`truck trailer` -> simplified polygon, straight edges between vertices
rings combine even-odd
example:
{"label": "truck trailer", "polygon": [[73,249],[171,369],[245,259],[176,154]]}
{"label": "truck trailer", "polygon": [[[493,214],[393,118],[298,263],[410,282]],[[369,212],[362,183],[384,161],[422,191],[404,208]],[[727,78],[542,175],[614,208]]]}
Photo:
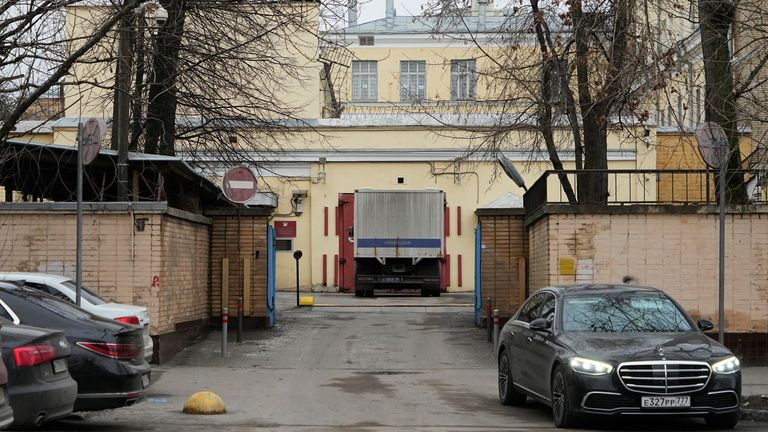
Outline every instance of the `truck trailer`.
{"label": "truck trailer", "polygon": [[440,265],[444,255],[444,221],[445,193],[439,190],[381,190],[361,189],[355,191],[354,228],[355,296],[374,296],[374,289],[389,289],[394,290],[419,289],[422,296],[440,296]]}

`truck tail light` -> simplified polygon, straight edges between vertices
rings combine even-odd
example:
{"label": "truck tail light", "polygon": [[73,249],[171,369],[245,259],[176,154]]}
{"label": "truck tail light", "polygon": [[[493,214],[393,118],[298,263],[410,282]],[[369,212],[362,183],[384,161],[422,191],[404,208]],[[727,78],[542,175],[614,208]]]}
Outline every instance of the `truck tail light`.
{"label": "truck tail light", "polygon": [[78,342],[77,345],[83,348],[101,355],[112,358],[124,360],[139,358],[143,357],[143,347],[134,343],[124,343],[120,344],[112,343],[82,342]]}
{"label": "truck tail light", "polygon": [[29,367],[41,364],[53,360],[55,356],[54,349],[52,346],[44,345],[31,345],[29,346],[25,346],[14,348],[13,353],[15,362],[18,367]]}
{"label": "truck tail light", "polygon": [[138,317],[136,316],[123,316],[125,317],[120,317],[113,319],[116,321],[132,325],[140,326],[140,321]]}

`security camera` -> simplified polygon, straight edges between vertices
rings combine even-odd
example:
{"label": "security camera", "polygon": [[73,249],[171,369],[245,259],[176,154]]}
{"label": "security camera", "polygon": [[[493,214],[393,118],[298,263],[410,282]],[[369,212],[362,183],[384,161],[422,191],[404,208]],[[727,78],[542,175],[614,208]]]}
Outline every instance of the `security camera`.
{"label": "security camera", "polygon": [[168,18],[168,11],[160,5],[155,12],[154,17],[156,23],[160,26],[164,25],[167,22]]}

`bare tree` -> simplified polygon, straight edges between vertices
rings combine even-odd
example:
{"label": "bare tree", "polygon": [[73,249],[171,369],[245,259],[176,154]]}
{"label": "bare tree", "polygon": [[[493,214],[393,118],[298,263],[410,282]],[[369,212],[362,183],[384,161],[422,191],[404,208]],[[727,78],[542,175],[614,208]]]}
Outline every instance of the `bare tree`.
{"label": "bare tree", "polygon": [[[480,151],[491,153],[503,150],[518,138],[522,130],[533,131],[535,138],[532,151],[541,141],[555,170],[563,170],[560,154],[563,150],[573,151],[577,170],[591,170],[570,178],[561,172],[559,178],[565,193],[571,203],[605,203],[608,197],[608,176],[599,170],[607,170],[607,138],[610,127],[622,126],[627,120],[634,124],[646,120],[648,115],[644,105],[645,89],[635,83],[646,72],[645,41],[639,33],[634,0],[570,1],[566,2],[534,0],[508,2],[503,11],[504,19],[492,28],[475,27],[469,0],[433,0],[428,11],[438,20],[436,31],[441,34],[458,28],[470,34],[470,38],[488,61],[488,68],[477,72],[487,77],[491,102],[504,107],[492,131],[487,131]],[[575,193],[571,183],[574,179],[577,183]]]}

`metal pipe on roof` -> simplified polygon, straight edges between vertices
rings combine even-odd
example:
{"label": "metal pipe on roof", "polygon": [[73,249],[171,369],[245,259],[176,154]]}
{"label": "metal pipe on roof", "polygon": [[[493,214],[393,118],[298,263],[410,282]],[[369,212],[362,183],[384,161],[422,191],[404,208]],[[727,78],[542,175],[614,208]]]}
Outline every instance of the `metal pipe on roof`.
{"label": "metal pipe on roof", "polygon": [[357,25],[358,13],[358,0],[348,0],[348,27],[355,26]]}
{"label": "metal pipe on roof", "polygon": [[394,29],[394,20],[396,12],[394,5],[394,0],[386,0],[386,29]]}

